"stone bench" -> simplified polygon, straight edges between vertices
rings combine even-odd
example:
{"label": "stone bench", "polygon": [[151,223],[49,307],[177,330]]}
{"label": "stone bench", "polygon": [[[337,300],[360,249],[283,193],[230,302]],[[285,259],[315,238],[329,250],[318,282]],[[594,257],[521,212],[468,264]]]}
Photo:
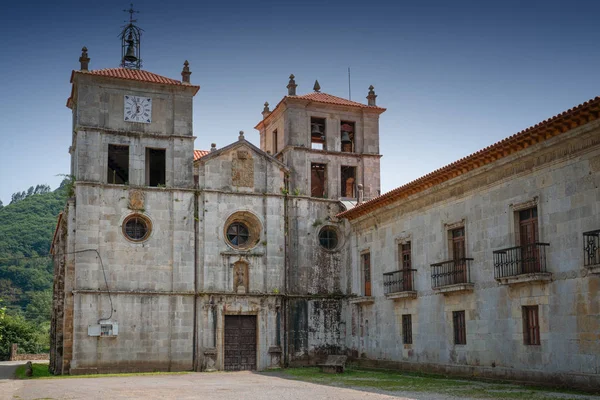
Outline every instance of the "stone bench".
{"label": "stone bench", "polygon": [[320,369],[321,367],[321,372],[328,373],[343,373],[345,369],[346,359],[347,361],[347,356],[343,355],[329,355],[326,360],[324,364],[319,364]]}

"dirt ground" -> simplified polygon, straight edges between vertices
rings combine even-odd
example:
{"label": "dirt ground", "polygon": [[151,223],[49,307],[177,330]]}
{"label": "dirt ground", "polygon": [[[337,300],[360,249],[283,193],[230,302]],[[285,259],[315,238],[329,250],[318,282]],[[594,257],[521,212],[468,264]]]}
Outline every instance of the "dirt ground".
{"label": "dirt ground", "polygon": [[[311,370],[297,369],[264,373],[246,372],[228,372],[142,375],[107,377],[83,377],[23,380],[11,379],[17,366],[24,362],[0,362],[0,399],[15,400],[68,399],[191,399],[296,400],[348,400],[367,399],[371,400],[400,399],[431,400],[436,399],[469,400],[473,398],[524,400],[600,400],[600,397],[568,393],[559,393],[544,390],[528,393],[509,384],[496,384],[480,382],[469,382],[465,391],[465,382],[445,379],[417,378],[394,376],[390,378],[379,372],[357,372],[353,374],[344,374],[344,379],[349,380],[345,385],[336,381],[341,377],[315,375]],[[377,387],[367,387],[364,379],[369,379],[369,385],[373,385],[372,379],[378,379],[378,383],[384,384],[390,379],[399,384],[383,390]],[[462,391],[456,392],[458,383]],[[425,382],[425,386],[413,386]]]}
{"label": "dirt ground", "polygon": [[214,373],[192,373],[181,375],[152,375],[124,377],[52,379],[24,380],[0,380],[0,399],[17,399],[22,400],[45,399],[209,399],[219,400],[226,399],[262,400],[286,399],[284,400],[305,399],[357,400],[368,398],[373,400],[396,399],[399,398],[381,394],[368,393],[358,390],[332,387],[249,372],[238,372],[232,373],[216,372]]}

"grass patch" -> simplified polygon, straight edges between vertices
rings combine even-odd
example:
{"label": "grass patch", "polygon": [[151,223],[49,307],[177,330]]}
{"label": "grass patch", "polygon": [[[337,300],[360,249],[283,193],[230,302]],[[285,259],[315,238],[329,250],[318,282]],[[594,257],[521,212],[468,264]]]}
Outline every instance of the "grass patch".
{"label": "grass patch", "polygon": [[48,364],[32,363],[33,374],[32,378],[25,375],[26,369],[26,365],[19,366],[16,370],[15,374],[18,379],[59,379],[82,378],[118,377],[142,376],[147,375],[177,375],[190,373],[189,371],[171,372],[151,372],[129,373],[92,374],[82,375],[52,375],[48,369]]}
{"label": "grass patch", "polygon": [[442,376],[417,373],[407,373],[398,371],[380,370],[366,370],[349,367],[344,374],[328,374],[320,372],[320,368],[292,368],[282,371],[283,375],[296,379],[321,384],[344,387],[365,388],[394,392],[415,392],[432,393],[464,398],[495,399],[559,400],[593,398],[589,394],[568,390],[560,390],[505,383],[493,383],[464,379],[454,379]]}

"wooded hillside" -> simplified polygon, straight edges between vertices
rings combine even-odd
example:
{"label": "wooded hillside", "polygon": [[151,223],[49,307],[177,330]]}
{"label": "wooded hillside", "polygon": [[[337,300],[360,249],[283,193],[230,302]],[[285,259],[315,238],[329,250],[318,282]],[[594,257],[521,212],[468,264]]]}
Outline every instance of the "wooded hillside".
{"label": "wooded hillside", "polygon": [[6,308],[6,317],[0,321],[0,360],[7,355],[9,342],[18,343],[23,351],[28,352],[44,351],[48,341],[47,335],[50,321],[53,274],[53,266],[51,258],[47,257],[50,247],[58,214],[64,207],[67,195],[69,180],[65,180],[57,190],[51,191],[47,185],[39,185],[26,191],[15,193],[10,204],[5,206],[0,205],[0,307]]}

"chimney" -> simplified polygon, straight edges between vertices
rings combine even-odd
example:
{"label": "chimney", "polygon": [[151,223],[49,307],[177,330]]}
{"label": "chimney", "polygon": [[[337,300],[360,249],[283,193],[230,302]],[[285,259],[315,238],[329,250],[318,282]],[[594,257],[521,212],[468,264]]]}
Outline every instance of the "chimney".
{"label": "chimney", "polygon": [[190,84],[190,77],[191,73],[189,69],[189,63],[187,60],[184,62],[184,66],[183,69],[181,73],[182,77],[182,83],[186,84]]}
{"label": "chimney", "polygon": [[270,115],[271,111],[269,109],[269,103],[267,102],[264,103],[264,108],[262,112],[263,119],[264,119]]}
{"label": "chimney", "polygon": [[368,96],[366,97],[368,100],[368,105],[371,106],[376,106],[376,98],[377,96],[374,91],[374,87],[372,84],[369,88]]}
{"label": "chimney", "polygon": [[296,88],[297,86],[294,79],[295,77],[292,73],[289,78],[289,82],[287,86],[289,96],[296,96]]}
{"label": "chimney", "polygon": [[83,47],[81,57],[79,58],[80,64],[80,70],[83,71],[88,71],[88,66],[90,59],[88,56],[87,49],[86,47]]}

